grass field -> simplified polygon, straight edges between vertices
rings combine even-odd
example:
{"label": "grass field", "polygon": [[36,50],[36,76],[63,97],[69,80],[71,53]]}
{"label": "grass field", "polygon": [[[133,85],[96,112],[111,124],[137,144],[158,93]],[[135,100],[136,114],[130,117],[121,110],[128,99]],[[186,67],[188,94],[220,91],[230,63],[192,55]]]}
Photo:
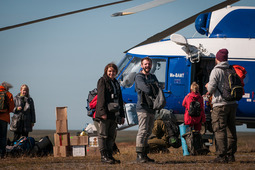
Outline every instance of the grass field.
{"label": "grass field", "polygon": [[[100,156],[96,155],[92,156],[78,157],[54,158],[52,155],[45,157],[34,157],[32,158],[28,157],[12,158],[0,159],[0,169],[133,169],[201,169],[248,169],[252,170],[255,169],[255,133],[247,132],[238,133],[238,150],[236,154],[236,162],[227,164],[214,164],[207,162],[215,158],[215,150],[214,146],[210,147],[211,153],[205,156],[183,156],[181,147],[177,149],[171,148],[169,149],[170,153],[165,154],[161,153],[153,154],[149,154],[149,156],[157,161],[155,163],[141,164],[136,163],[135,143],[136,131],[118,131],[117,144],[120,150],[120,154],[115,155],[114,157],[121,160],[121,164],[109,165],[100,163]],[[29,135],[35,138],[35,139],[39,139],[44,136],[48,135],[53,142],[53,135],[55,131],[40,130],[36,130]],[[75,135],[77,131],[70,131],[71,135]],[[13,135],[9,133],[10,137]]]}

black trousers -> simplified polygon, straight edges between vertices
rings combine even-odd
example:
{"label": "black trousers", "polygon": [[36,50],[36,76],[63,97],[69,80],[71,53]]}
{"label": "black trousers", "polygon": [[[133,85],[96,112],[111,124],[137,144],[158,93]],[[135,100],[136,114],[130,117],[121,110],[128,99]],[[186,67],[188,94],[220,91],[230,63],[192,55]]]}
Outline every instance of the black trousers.
{"label": "black trousers", "polygon": [[4,155],[6,151],[6,146],[7,136],[7,132],[8,122],[1,120],[0,121],[0,156]]}
{"label": "black trousers", "polygon": [[107,150],[112,151],[112,148],[114,144],[116,136],[116,129],[117,125],[115,121],[113,120],[108,119],[106,120],[100,120],[98,124],[98,142],[100,151]]}

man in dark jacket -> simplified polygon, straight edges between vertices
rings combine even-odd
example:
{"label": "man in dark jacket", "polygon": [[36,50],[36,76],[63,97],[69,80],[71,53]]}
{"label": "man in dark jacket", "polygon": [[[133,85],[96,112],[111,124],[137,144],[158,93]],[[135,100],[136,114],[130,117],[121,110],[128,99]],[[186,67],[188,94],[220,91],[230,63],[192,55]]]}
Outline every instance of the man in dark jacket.
{"label": "man in dark jacket", "polygon": [[0,116],[0,154],[1,158],[4,158],[6,151],[7,133],[8,122],[9,124],[10,122],[10,113],[14,108],[14,106],[13,95],[8,91],[10,87],[11,89],[12,87],[9,83],[5,82],[3,82],[0,87],[0,93],[4,94],[5,92],[7,99],[7,105],[8,107],[4,110],[1,111]]}
{"label": "man in dark jacket", "polygon": [[146,57],[141,60],[141,63],[142,71],[136,75],[135,80],[135,88],[138,95],[138,99],[136,108],[138,117],[139,125],[136,141],[137,162],[145,163],[146,162],[154,162],[154,160],[149,158],[147,154],[149,151],[148,139],[152,132],[152,130],[154,123],[154,118],[155,110],[152,108],[151,103],[153,102],[149,101],[149,100],[147,96],[154,97],[155,97],[155,93],[154,95],[152,87],[155,83],[159,83],[155,75],[151,74],[150,72],[152,65],[152,60],[148,57]]}

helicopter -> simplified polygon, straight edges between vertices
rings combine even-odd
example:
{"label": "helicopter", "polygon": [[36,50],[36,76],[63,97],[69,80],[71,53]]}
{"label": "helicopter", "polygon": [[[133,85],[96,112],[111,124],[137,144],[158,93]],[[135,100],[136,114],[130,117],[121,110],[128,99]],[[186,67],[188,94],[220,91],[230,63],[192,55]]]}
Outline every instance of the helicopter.
{"label": "helicopter", "polygon": [[[255,24],[254,20],[255,16],[255,7],[226,6],[226,7],[215,10],[211,12],[202,13],[198,15],[195,21],[195,26],[198,33],[208,36],[205,38],[190,38],[188,39],[181,35],[177,34],[171,34],[169,39],[136,46],[127,51],[125,56],[119,64],[119,68],[118,79],[121,85],[124,103],[137,103],[137,95],[135,91],[134,80],[135,75],[141,70],[140,63],[141,59],[149,56],[152,60],[152,66],[151,73],[156,75],[164,92],[166,100],[166,104],[165,109],[172,110],[179,123],[183,123],[185,110],[182,106],[183,98],[190,92],[190,84],[195,81],[199,84],[201,94],[206,94],[205,84],[209,81],[209,76],[211,71],[215,65],[215,56],[218,50],[224,48],[228,49],[229,53],[229,63],[232,65],[241,65],[246,69],[247,73],[244,81],[245,85],[244,87],[245,93],[242,98],[238,103],[238,107],[236,117],[236,125],[246,124],[248,128],[255,128],[255,110],[254,87],[255,79],[252,75],[255,62],[255,52],[253,49],[255,46]],[[209,115],[210,110],[205,113]]]}

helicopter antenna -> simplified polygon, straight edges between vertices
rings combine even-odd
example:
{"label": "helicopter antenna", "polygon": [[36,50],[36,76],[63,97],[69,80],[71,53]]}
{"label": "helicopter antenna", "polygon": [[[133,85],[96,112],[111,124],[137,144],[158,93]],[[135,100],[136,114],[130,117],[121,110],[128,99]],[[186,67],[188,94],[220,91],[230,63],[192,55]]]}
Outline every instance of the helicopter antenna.
{"label": "helicopter antenna", "polygon": [[195,37],[198,32],[196,30],[192,37],[193,39]]}
{"label": "helicopter antenna", "polygon": [[176,32],[193,23],[199,14],[206,13],[220,9],[237,2],[241,0],[227,0],[225,1],[200,12],[178,23],[170,27],[165,30],[154,35],[148,38],[148,39],[125,51],[123,52],[126,53],[130,50],[136,47],[147,44],[155,42],[157,42],[172,34]]}
{"label": "helicopter antenna", "polygon": [[95,9],[98,8],[104,7],[117,4],[126,2],[131,1],[133,0],[123,0],[121,1],[120,1],[104,4],[96,6],[83,9],[78,10],[65,13],[52,16],[39,19],[35,20],[22,23],[18,24],[5,27],[0,28],[0,31],[3,31],[19,27],[32,24],[48,20],[57,18],[73,14],[82,12]]}

